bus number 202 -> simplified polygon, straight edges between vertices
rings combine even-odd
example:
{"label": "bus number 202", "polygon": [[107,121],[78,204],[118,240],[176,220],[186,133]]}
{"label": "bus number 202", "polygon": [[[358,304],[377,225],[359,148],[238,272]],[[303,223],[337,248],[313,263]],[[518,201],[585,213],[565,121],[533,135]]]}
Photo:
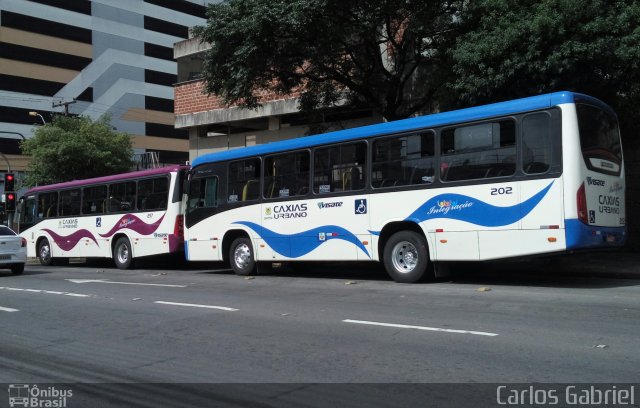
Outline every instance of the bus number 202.
{"label": "bus number 202", "polygon": [[497,195],[512,194],[512,187],[502,187],[498,188],[491,188],[491,195]]}

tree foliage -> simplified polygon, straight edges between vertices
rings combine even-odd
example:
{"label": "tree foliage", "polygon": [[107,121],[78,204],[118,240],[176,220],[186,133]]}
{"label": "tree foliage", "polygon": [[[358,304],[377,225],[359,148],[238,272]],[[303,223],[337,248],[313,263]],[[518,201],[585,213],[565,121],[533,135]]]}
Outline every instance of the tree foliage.
{"label": "tree foliage", "polygon": [[463,35],[458,37],[456,46],[451,49],[456,79],[451,85],[463,105],[473,104],[561,90],[577,91],[595,96],[614,106],[627,128],[637,123],[640,117],[640,2],[632,0],[478,0],[472,2],[461,18]]}
{"label": "tree foliage", "polygon": [[226,103],[252,108],[259,106],[261,94],[267,91],[285,95],[301,91],[301,107],[303,111],[334,106],[344,103],[368,107],[390,120],[406,117],[421,111],[429,111],[432,103],[438,96],[445,98],[443,85],[451,72],[446,50],[453,45],[459,20],[457,16],[463,1],[381,0],[229,0],[208,6],[208,23],[193,30],[196,36],[212,45],[206,54],[203,74],[208,92],[222,97]]}
{"label": "tree foliage", "polygon": [[47,184],[114,174],[130,170],[133,164],[132,159],[133,154],[131,138],[126,134],[113,131],[109,116],[104,116],[95,122],[87,117],[78,117],[56,116],[51,123],[37,128],[33,137],[23,142],[21,146],[23,154],[30,155],[32,159],[24,181],[26,185]]}

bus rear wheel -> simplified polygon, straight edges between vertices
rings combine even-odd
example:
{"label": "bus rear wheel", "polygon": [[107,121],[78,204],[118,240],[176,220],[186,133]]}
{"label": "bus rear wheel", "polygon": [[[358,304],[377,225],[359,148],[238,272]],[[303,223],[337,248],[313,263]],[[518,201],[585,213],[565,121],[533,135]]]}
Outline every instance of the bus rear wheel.
{"label": "bus rear wheel", "polygon": [[415,283],[427,277],[429,270],[433,269],[429,261],[428,250],[426,242],[423,236],[413,231],[401,231],[392,235],[386,243],[384,247],[383,260],[385,268],[390,277],[396,282],[401,283]]}
{"label": "bus rear wheel", "polygon": [[41,264],[45,266],[51,266],[53,263],[53,259],[51,255],[51,247],[49,242],[46,238],[41,240],[38,246],[38,258]]}
{"label": "bus rear wheel", "polygon": [[125,237],[120,237],[116,242],[114,249],[113,256],[114,262],[117,268],[122,270],[131,269],[133,266],[133,261],[131,245],[129,239]]}
{"label": "bus rear wheel", "polygon": [[250,276],[256,274],[256,263],[250,238],[242,237],[236,239],[235,239],[231,245],[229,255],[230,265],[235,274],[242,276]]}

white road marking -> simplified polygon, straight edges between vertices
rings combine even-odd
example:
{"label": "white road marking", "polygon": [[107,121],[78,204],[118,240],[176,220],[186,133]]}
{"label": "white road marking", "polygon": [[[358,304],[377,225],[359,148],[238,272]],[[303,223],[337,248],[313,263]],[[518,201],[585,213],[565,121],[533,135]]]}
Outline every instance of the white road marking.
{"label": "white road marking", "polygon": [[169,305],[182,306],[188,307],[205,308],[222,310],[227,311],[238,311],[238,309],[236,309],[228,307],[219,306],[207,305],[196,304],[180,303],[172,302],[160,301],[156,301],[153,303]]}
{"label": "white road marking", "polygon": [[5,307],[1,307],[0,305],[0,311],[9,312],[16,312],[20,310],[17,309],[9,308]]}
{"label": "white road marking", "polygon": [[411,329],[430,331],[453,333],[462,334],[468,334],[486,336],[498,336],[499,334],[495,333],[475,331],[464,330],[450,329],[431,327],[410,325],[376,322],[370,321],[364,321],[347,319],[342,322],[349,323],[369,325],[389,327]]}
{"label": "white road marking", "polygon": [[75,293],[58,291],[54,291],[34,289],[15,288],[9,287],[0,287],[0,290],[19,291],[31,293],[37,293],[52,294],[68,296],[77,297],[90,297],[91,295]]}
{"label": "white road marking", "polygon": [[131,285],[148,286],[171,287],[178,287],[183,288],[188,286],[186,285],[161,284],[149,283],[141,283],[127,282],[111,281],[104,279],[99,279],[95,280],[89,279],[65,279],[68,281],[75,283],[97,283],[116,284]]}

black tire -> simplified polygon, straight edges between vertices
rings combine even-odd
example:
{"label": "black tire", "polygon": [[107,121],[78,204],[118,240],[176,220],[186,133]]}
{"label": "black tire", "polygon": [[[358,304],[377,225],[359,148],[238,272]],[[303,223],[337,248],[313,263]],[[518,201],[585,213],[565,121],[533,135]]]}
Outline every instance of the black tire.
{"label": "black tire", "polygon": [[236,274],[240,276],[251,276],[256,274],[256,263],[253,249],[250,238],[242,237],[234,240],[230,248],[229,257],[230,265],[234,272]]}
{"label": "black tire", "polygon": [[384,249],[383,256],[383,260],[385,268],[390,277],[396,282],[401,283],[415,283],[425,278],[432,277],[433,268],[429,260],[429,254],[426,242],[422,235],[413,231],[401,231],[392,235],[386,243]]}
{"label": "black tire", "polygon": [[13,264],[11,267],[11,273],[15,275],[19,275],[23,274],[25,266],[25,264]]}
{"label": "black tire", "polygon": [[51,254],[51,246],[47,238],[43,238],[38,245],[38,258],[41,264],[45,266],[53,266],[53,258]]}
{"label": "black tire", "polygon": [[120,237],[116,242],[113,249],[113,259],[116,266],[119,269],[125,270],[133,268],[134,263],[133,261],[132,248],[129,239],[125,237]]}

